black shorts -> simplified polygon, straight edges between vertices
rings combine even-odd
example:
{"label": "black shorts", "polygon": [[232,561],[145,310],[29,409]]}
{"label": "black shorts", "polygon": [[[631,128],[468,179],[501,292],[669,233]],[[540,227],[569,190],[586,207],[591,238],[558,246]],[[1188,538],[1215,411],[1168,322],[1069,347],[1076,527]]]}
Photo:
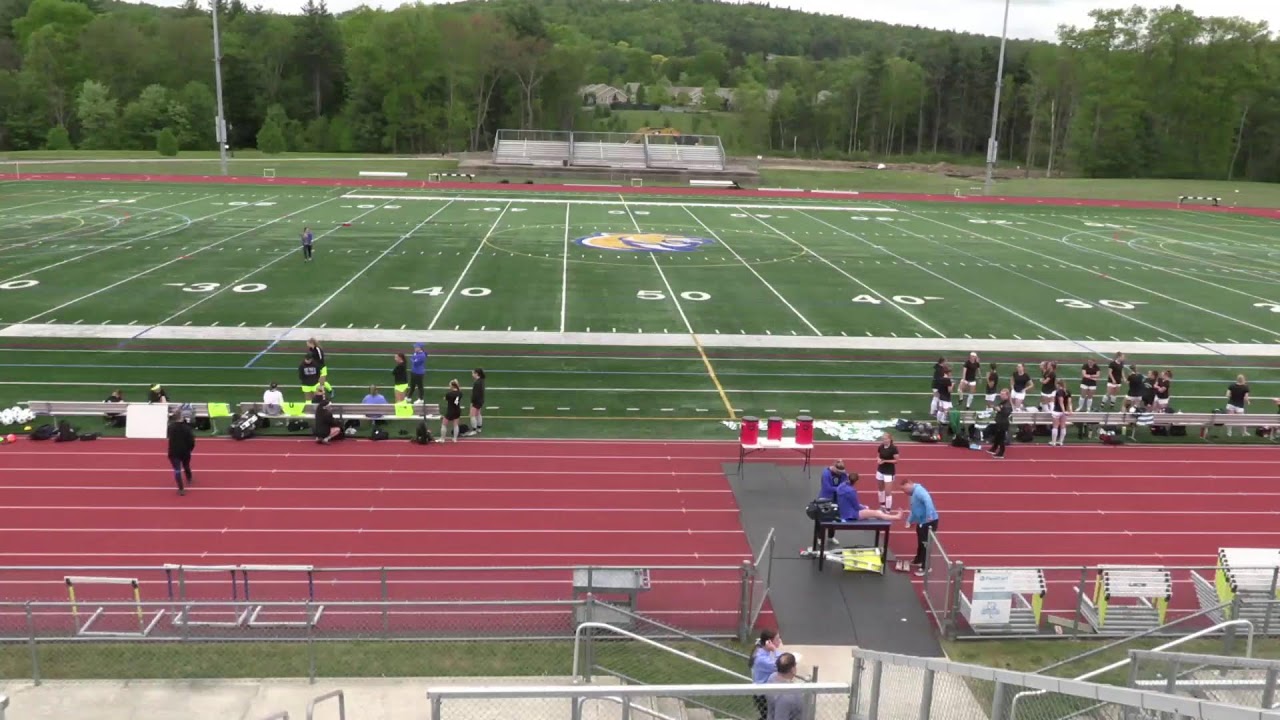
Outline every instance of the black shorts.
{"label": "black shorts", "polygon": [[451,422],[460,420],[460,413],[455,412],[446,413],[444,417],[445,420]]}
{"label": "black shorts", "polygon": [[484,402],[482,401],[477,403],[473,401],[470,405],[471,408],[477,410],[482,410],[484,407]]}

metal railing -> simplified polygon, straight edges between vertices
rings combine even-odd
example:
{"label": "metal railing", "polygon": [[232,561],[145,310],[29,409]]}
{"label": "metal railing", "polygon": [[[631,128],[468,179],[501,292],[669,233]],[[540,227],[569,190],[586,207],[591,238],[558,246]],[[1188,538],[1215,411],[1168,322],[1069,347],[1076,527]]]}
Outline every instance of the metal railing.
{"label": "metal railing", "polygon": [[[1229,628],[1244,627],[1248,629],[1246,649],[1246,657],[1250,657],[1252,653],[1254,637],[1253,623],[1247,620],[1234,620],[1218,624],[1156,647],[1155,651],[1164,651]],[[1085,681],[1100,677],[1130,665],[1134,658],[1130,655],[1124,659],[1075,677],[1074,681]],[[1019,720],[1018,709],[1020,703],[1025,704],[1033,698],[1042,697],[1048,694],[1048,690],[1031,690],[1017,693],[1012,699],[1009,709],[1009,720]]]}
{"label": "metal railing", "polygon": [[749,634],[751,629],[755,628],[760,615],[769,599],[771,587],[773,558],[776,547],[776,530],[772,527],[762,545],[759,553],[755,559],[750,587],[749,608],[749,617],[746,628]]}
{"label": "metal railing", "polygon": [[1149,691],[964,664],[938,658],[921,658],[855,649],[852,690],[848,719],[865,720],[1012,720],[1011,699],[1022,691],[1043,691],[1047,706],[1055,708],[1053,720],[1117,720],[1121,718],[1137,720],[1280,720],[1280,712],[1247,708]]}
{"label": "metal railing", "polygon": [[587,622],[579,625],[575,634],[573,654],[573,676],[578,677],[585,677],[589,682],[592,663],[582,663],[582,640],[586,631],[598,630],[635,640],[659,651],[678,657],[714,671],[736,679],[750,681],[749,676],[731,671],[724,667],[642,636],[606,623],[594,622]]}
{"label": "metal railing", "polygon": [[1212,655],[1133,650],[1131,656],[1129,687],[1141,689],[1152,689],[1175,695],[1185,694],[1218,702],[1268,710],[1280,708],[1277,695],[1280,688],[1280,661],[1248,658],[1224,657]]}
{"label": "metal railing", "polygon": [[648,705],[669,705],[677,708],[683,697],[721,698],[721,706],[736,705],[751,715],[759,715],[756,697],[775,701],[785,697],[798,697],[810,720],[846,720],[849,716],[849,685],[834,683],[775,683],[769,684],[628,686],[604,685],[480,687],[444,686],[428,688],[427,695],[431,720],[462,720],[529,716],[565,718],[569,720],[582,720],[584,700],[607,698],[620,699],[634,710],[641,706],[653,711],[650,716],[663,712]]}
{"label": "metal railing", "polygon": [[339,689],[313,698],[308,704],[306,710],[306,720],[314,720],[314,716],[315,708],[327,701],[336,699],[338,708],[338,716],[339,720],[345,720],[345,696],[344,691]]}

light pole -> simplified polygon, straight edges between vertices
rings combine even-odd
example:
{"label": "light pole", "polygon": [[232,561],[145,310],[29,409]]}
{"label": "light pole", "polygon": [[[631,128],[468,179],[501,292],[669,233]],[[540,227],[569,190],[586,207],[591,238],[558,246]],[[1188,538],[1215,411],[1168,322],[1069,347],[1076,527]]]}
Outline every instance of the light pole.
{"label": "light pole", "polygon": [[223,93],[221,65],[220,39],[218,21],[218,6],[219,0],[211,0],[212,10],[213,43],[215,74],[215,85],[217,108],[217,112],[215,120],[215,134],[219,148],[221,171],[222,176],[228,175],[227,143],[228,145],[225,117],[223,107]]}
{"label": "light pole", "polygon": [[992,193],[994,181],[993,174],[998,155],[998,142],[997,138],[1000,107],[1003,84],[1003,75],[1010,4],[1010,0],[1005,0],[1004,16],[999,55],[990,133],[987,150],[986,168],[984,186],[984,196]]}

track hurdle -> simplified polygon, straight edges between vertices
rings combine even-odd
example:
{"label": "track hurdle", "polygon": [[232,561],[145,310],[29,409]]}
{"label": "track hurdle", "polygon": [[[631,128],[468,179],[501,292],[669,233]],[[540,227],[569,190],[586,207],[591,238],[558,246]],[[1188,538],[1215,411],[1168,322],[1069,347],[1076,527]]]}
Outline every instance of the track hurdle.
{"label": "track hurdle", "polygon": [[[184,627],[237,628],[246,624],[250,610],[246,601],[242,603],[239,597],[238,566],[199,566],[176,564],[164,564],[164,569],[166,577],[167,591],[170,602],[182,604],[182,608],[174,617],[172,621],[173,626]],[[229,619],[221,620],[196,620],[192,618],[192,604],[197,603],[202,606],[213,605],[224,605],[221,601],[190,600],[187,585],[187,574],[215,574],[229,573],[231,592],[230,606]]]}
{"label": "track hurdle", "polygon": [[241,565],[239,568],[243,585],[243,593],[246,603],[251,602],[251,593],[250,574],[255,573],[280,573],[305,574],[307,585],[306,601],[311,614],[302,621],[266,620],[260,618],[263,612],[268,610],[265,604],[252,606],[246,625],[252,628],[308,628],[317,625],[324,611],[324,606],[315,603],[314,567],[309,565]]}
{"label": "track hurdle", "polygon": [[[77,636],[94,637],[147,637],[166,612],[162,608],[149,620],[142,604],[139,580],[131,578],[125,578],[90,576],[65,576],[64,581],[66,585]],[[138,631],[95,630],[91,629],[106,613],[106,606],[100,606],[81,624],[79,602],[76,595],[76,585],[129,585],[133,591],[133,599],[138,627]]]}
{"label": "track hurdle", "polygon": [[1178,202],[1178,207],[1182,207],[1186,203],[1190,201],[1210,202],[1212,206],[1217,207],[1221,205],[1221,197],[1203,196],[1180,196]]}

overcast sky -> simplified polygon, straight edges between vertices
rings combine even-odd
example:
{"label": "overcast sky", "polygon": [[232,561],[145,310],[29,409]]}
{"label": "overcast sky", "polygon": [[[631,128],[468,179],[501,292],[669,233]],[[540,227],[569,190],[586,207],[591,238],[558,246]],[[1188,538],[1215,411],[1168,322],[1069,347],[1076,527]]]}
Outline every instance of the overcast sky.
{"label": "overcast sky", "polygon": [[[770,0],[774,6],[908,25],[921,25],[932,28],[995,35],[1000,34],[1004,0],[805,0]],[[1019,38],[1054,40],[1057,26],[1061,24],[1088,25],[1088,11],[1099,8],[1128,7],[1135,4],[1153,8],[1178,4],[1203,16],[1213,15],[1240,16],[1252,20],[1266,20],[1273,31],[1280,30],[1280,0],[1115,0],[1110,2],[1095,0],[1013,0],[1010,15],[1010,35]],[[377,7],[391,8],[403,4],[405,0],[328,0],[330,11],[342,12],[364,4]],[[250,5],[260,4],[269,9],[290,13],[297,12],[303,0],[248,0]],[[182,0],[150,0],[162,5],[180,5]],[[427,2],[446,2],[450,0],[423,0]]]}

